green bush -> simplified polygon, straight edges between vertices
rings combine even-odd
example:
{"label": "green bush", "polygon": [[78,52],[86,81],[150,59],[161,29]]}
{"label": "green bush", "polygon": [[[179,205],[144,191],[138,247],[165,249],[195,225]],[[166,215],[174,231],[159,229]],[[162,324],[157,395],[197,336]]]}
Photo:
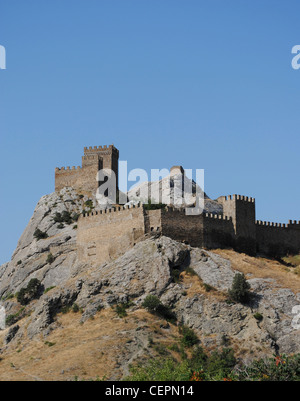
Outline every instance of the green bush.
{"label": "green bush", "polygon": [[34,237],[38,240],[44,239],[48,238],[48,234],[47,233],[40,230],[41,229],[36,229],[34,233]]}
{"label": "green bush", "polygon": [[19,260],[17,263],[17,265],[21,265],[22,264],[22,260]]}
{"label": "green bush", "polygon": [[189,348],[195,345],[199,342],[199,340],[197,336],[193,330],[186,326],[180,326],[179,329],[179,331],[182,336],[181,341],[182,345]]}
{"label": "green bush", "polygon": [[80,216],[80,214],[76,213],[74,213],[72,217],[72,218],[74,222],[77,222]]}
{"label": "green bush", "polygon": [[12,314],[7,316],[5,322],[7,326],[10,326],[16,323],[21,317],[23,312],[24,312],[25,308],[24,307],[20,309],[16,314]]}
{"label": "green bush", "polygon": [[300,381],[300,353],[295,355],[289,356],[284,355],[274,356],[273,358],[265,359],[260,359],[254,362],[249,366],[239,370],[239,380],[264,381],[271,381],[275,382],[280,381]]}
{"label": "green bush", "polygon": [[261,359],[254,361],[248,366],[240,363],[238,371],[235,371],[236,360],[232,349],[225,348],[215,351],[210,354],[206,354],[200,346],[194,348],[190,358],[186,357],[181,362],[170,357],[151,358],[145,363],[135,366],[130,366],[130,376],[124,379],[130,381],[233,381],[300,381],[300,354],[289,356],[284,355],[276,356],[267,360]]}
{"label": "green bush", "polygon": [[232,288],[228,291],[229,299],[235,302],[238,302],[245,303],[249,300],[250,294],[249,290],[251,289],[250,285],[247,281],[243,273],[237,273],[234,277],[233,281]]}
{"label": "green bush", "polygon": [[159,305],[161,305],[161,302],[158,297],[157,297],[153,295],[148,295],[145,299],[143,303],[142,302],[142,307],[146,309],[151,313],[155,313],[156,312]]}
{"label": "green bush", "polygon": [[207,360],[206,365],[205,363],[205,368],[208,373],[212,375],[216,373],[217,371],[220,376],[225,377],[229,376],[233,369],[236,363],[236,359],[235,359],[233,350],[229,348],[223,348],[222,352],[218,351],[214,351]]}
{"label": "green bush", "polygon": [[63,223],[65,223],[69,225],[73,222],[73,219],[69,211],[63,211],[62,213],[56,212],[55,216],[53,217],[53,221],[57,223],[60,223],[58,227],[60,228],[64,228]]}
{"label": "green bush", "polygon": [[165,209],[166,205],[161,203],[155,204],[157,203],[152,203],[152,201],[150,198],[148,201],[148,204],[144,204],[145,211],[146,210],[152,210]]}
{"label": "green bush", "polygon": [[256,320],[261,321],[263,320],[263,315],[257,312],[257,314],[256,312],[253,316]]}
{"label": "green bush", "polygon": [[20,304],[22,305],[26,305],[32,301],[32,300],[37,298],[40,294],[42,286],[40,281],[35,278],[30,280],[26,288],[22,288],[17,295],[17,299]]}
{"label": "green bush", "polygon": [[188,381],[191,375],[188,365],[188,362],[185,361],[180,363],[170,358],[160,358],[158,359],[153,359],[149,360],[146,364],[137,366],[132,366],[130,369],[131,375],[124,380],[130,381]]}
{"label": "green bush", "polygon": [[72,311],[75,313],[78,313],[80,310],[79,306],[75,303],[74,303],[72,307]]}
{"label": "green bush", "polygon": [[116,305],[115,311],[120,318],[126,317],[127,316],[127,312],[126,309],[127,309],[134,304],[130,301],[128,302],[121,303]]}
{"label": "green bush", "polygon": [[91,200],[87,200],[84,204],[85,206],[91,209],[94,208],[93,203],[93,201]]}
{"label": "green bush", "polygon": [[52,287],[47,287],[49,288],[45,289],[44,294],[48,293],[50,291],[55,288],[57,287],[54,286],[50,286]]}
{"label": "green bush", "polygon": [[117,304],[115,310],[116,312],[119,317],[122,318],[127,316],[126,308],[124,304]]}
{"label": "green bush", "polygon": [[52,264],[55,260],[54,255],[53,257],[52,253],[49,253],[47,257],[46,262],[48,264]]}
{"label": "green bush", "polygon": [[142,307],[148,310],[150,313],[155,314],[167,320],[168,321],[173,323],[177,320],[176,316],[169,307],[162,304],[160,300],[156,296],[150,295],[148,295],[142,304]]}

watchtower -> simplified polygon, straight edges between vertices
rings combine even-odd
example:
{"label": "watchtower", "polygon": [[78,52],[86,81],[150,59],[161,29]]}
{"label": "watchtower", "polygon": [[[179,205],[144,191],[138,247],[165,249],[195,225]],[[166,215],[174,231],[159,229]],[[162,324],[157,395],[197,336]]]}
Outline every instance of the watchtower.
{"label": "watchtower", "polygon": [[69,186],[79,191],[95,193],[101,183],[97,182],[97,175],[100,169],[111,169],[116,174],[116,189],[118,189],[118,168],[119,150],[113,145],[105,146],[85,147],[82,159],[82,167],[74,168],[70,169],[70,167],[64,168],[56,168],[55,173],[55,190],[58,191],[65,187]]}

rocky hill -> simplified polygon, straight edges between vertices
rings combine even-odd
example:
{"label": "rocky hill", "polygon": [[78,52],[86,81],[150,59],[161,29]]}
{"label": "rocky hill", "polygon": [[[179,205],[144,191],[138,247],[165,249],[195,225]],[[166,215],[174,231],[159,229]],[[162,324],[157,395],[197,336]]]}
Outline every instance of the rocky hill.
{"label": "rocky hill", "polygon": [[[281,353],[291,354],[300,352],[299,331],[292,326],[293,307],[300,304],[300,279],[293,269],[277,262],[259,257],[255,258],[229,250],[210,251],[191,247],[162,236],[146,237],[125,254],[117,259],[96,267],[78,263],[76,255],[76,220],[82,211],[97,207],[95,198],[78,194],[69,187],[60,192],[45,196],[40,200],[29,223],[20,240],[10,262],[0,267],[0,290],[1,304],[6,310],[7,327],[0,332],[0,380],[69,380],[105,377],[110,380],[123,378],[129,374],[129,366],[139,360],[148,358],[152,355],[171,355],[176,358],[181,357],[176,345],[180,339],[180,326],[184,325],[192,328],[199,338],[201,346],[210,351],[226,344],[235,350],[237,361],[247,363],[254,358]],[[251,300],[246,304],[228,302],[227,294],[236,272],[244,273],[251,287]],[[162,304],[176,316],[176,321],[169,322],[163,317],[149,313],[142,306],[144,300],[150,294],[159,298]],[[34,296],[26,289],[34,278],[38,284]]]}

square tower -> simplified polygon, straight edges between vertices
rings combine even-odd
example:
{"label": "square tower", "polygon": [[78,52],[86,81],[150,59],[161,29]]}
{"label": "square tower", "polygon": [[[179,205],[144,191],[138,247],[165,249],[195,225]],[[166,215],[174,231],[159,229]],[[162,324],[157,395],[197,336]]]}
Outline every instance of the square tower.
{"label": "square tower", "polygon": [[116,174],[116,190],[118,190],[118,167],[119,151],[113,144],[108,146],[84,147],[84,154],[82,158],[82,167],[74,168],[56,168],[55,173],[55,190],[58,191],[65,187],[71,187],[82,192],[90,192],[95,193],[97,190],[100,184],[97,180],[98,171],[102,169],[110,169]]}

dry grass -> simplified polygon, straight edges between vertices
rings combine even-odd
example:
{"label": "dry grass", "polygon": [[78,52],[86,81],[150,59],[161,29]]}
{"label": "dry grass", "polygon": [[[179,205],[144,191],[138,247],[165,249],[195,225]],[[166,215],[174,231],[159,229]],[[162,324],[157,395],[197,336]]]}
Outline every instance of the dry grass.
{"label": "dry grass", "polygon": [[284,265],[274,260],[261,257],[251,257],[245,254],[235,252],[232,250],[223,250],[219,249],[213,251],[224,258],[229,260],[232,264],[233,269],[238,271],[244,273],[247,278],[257,278],[274,279],[280,287],[291,289],[296,295],[300,290],[300,276],[296,274],[295,268],[288,268]]}
{"label": "dry grass", "polygon": [[[145,342],[136,348],[141,351],[139,356],[148,355],[148,338],[152,335],[154,339],[154,345],[160,344],[166,348],[172,344],[178,336],[178,327],[170,325],[170,330],[161,330],[160,325],[163,321],[143,310],[139,310],[129,313],[127,317],[122,319],[118,318],[112,309],[107,309],[98,313],[93,320],[89,320],[81,326],[80,321],[81,315],[72,313],[58,315],[58,328],[45,338],[41,336],[33,340],[23,339],[21,343],[14,342],[1,356],[0,363],[0,381],[18,381],[39,380],[48,381],[83,380],[110,379],[114,369],[113,379],[117,380],[121,379],[122,371],[118,369],[120,360],[128,354],[127,345],[136,340],[138,326],[144,331]],[[150,351],[156,353],[155,345]],[[4,338],[5,332],[0,337],[0,342]]]}

